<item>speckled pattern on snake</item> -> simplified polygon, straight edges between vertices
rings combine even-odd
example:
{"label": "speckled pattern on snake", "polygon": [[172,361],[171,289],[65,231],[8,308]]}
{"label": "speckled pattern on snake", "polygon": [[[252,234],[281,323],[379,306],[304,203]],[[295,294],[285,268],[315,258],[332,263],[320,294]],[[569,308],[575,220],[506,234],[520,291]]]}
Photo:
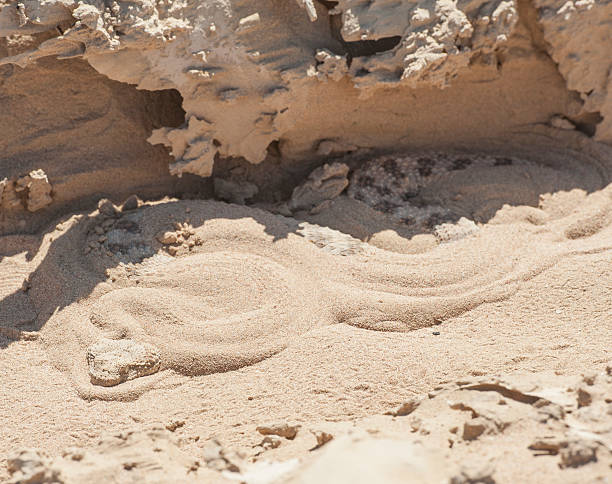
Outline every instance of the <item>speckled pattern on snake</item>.
{"label": "speckled pattern on snake", "polygon": [[527,164],[529,162],[513,157],[478,154],[421,153],[412,155],[390,155],[378,157],[367,162],[353,173],[348,190],[348,195],[352,198],[363,202],[376,210],[388,213],[409,224],[421,225],[425,228],[431,228],[447,220],[450,214],[448,209],[443,206],[419,203],[417,197],[422,188],[456,170],[488,168],[502,166]]}

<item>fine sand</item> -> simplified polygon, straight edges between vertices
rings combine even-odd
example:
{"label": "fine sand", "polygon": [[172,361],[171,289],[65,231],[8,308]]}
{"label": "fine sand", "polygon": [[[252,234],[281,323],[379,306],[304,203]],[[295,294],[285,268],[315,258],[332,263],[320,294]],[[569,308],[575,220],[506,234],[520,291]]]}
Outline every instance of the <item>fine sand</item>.
{"label": "fine sand", "polygon": [[[6,456],[21,448],[40,448],[53,458],[69,447],[93,448],[103,435],[168,427],[181,451],[207,464],[201,482],[221,481],[233,472],[246,482],[273,482],[275,472],[248,478],[248,466],[263,459],[282,463],[298,457],[298,467],[330,445],[320,431],[327,428],[342,462],[342,437],[350,428],[426,442],[440,451],[448,466],[486,456],[493,482],[594,482],[610,471],[610,395],[575,408],[591,406],[592,415],[580,414],[585,422],[597,422],[597,461],[571,465],[567,445],[536,459],[519,438],[522,428],[531,439],[553,431],[536,418],[517,411],[480,439],[460,429],[414,430],[414,421],[386,415],[416,396],[426,394],[441,383],[503,375],[523,384],[538,375],[540,388],[571,386],[599,372],[593,389],[605,384],[612,340],[612,161],[607,150],[596,155],[560,150],[556,152],[521,153],[522,164],[467,167],[436,180],[419,195],[423,203],[443,205],[451,210],[451,221],[441,228],[412,233],[395,218],[342,194],[314,213],[299,212],[290,217],[252,206],[239,206],[218,201],[164,199],[121,209],[102,203],[99,210],[63,216],[38,234],[0,237],[0,481],[8,479]],[[244,467],[211,466],[205,450],[213,437],[242,455]],[[299,425],[299,438],[276,437],[265,440],[256,428],[271,422]],[[423,407],[420,422],[447,422],[449,395]],[[537,401],[516,392],[498,390],[514,407]],[[331,457],[296,474],[313,483]],[[367,440],[354,450],[373,460],[378,453]],[[459,217],[475,221],[467,231]],[[121,350],[108,340],[127,340]],[[519,466],[510,466],[508,458],[515,454]]]}

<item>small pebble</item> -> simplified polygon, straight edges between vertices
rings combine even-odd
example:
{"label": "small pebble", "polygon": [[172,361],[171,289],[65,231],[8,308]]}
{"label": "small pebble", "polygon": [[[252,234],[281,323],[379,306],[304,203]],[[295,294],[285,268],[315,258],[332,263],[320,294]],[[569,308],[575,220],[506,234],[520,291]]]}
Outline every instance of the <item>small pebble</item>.
{"label": "small pebble", "polygon": [[436,335],[440,335],[440,332],[436,331],[435,331],[431,334],[438,336]]}

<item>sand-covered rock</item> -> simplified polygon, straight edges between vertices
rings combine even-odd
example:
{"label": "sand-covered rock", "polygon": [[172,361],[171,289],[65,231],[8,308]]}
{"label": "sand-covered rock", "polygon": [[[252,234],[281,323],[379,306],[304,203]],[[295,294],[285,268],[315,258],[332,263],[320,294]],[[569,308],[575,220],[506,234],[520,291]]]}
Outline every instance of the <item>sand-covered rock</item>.
{"label": "sand-covered rock", "polygon": [[36,484],[74,484],[86,482],[95,483],[120,483],[137,482],[156,483],[179,482],[228,482],[220,475],[206,468],[199,460],[181,452],[168,431],[159,429],[144,431],[127,431],[102,438],[95,449],[87,449],[67,448],[62,455],[52,459],[42,452],[34,450],[24,450],[16,452],[10,457],[8,462],[11,484],[27,483]]}

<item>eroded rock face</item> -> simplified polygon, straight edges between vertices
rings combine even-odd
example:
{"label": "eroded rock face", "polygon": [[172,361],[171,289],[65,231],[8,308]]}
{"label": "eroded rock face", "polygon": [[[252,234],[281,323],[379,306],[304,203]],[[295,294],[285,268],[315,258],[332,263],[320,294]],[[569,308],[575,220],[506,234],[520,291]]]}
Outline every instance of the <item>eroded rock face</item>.
{"label": "eroded rock face", "polygon": [[0,181],[0,210],[16,211],[25,209],[31,212],[35,212],[44,208],[52,203],[52,187],[45,172],[39,169],[31,171],[29,174],[10,180],[6,178]]}
{"label": "eroded rock face", "polygon": [[[584,106],[564,106],[564,114],[594,125],[596,112],[604,118],[597,128],[598,140],[612,141],[612,102],[608,94],[610,26],[607,22],[612,2],[536,0],[535,25],[529,9],[521,11],[515,0],[480,0],[468,3],[449,0],[413,0],[394,3],[364,0],[340,0],[332,9],[311,0],[292,2],[219,0],[212,2],[161,3],[148,0],[136,3],[59,0],[44,2],[33,0],[20,7],[6,3],[0,14],[0,35],[6,45],[0,52],[0,65],[25,66],[45,56],[81,57],[106,77],[150,90],[175,89],[181,93],[186,114],[183,126],[156,128],[148,141],[168,146],[176,161],[169,166],[172,174],[192,173],[210,177],[215,157],[242,157],[255,164],[266,158],[268,145],[281,139],[281,154],[292,157],[321,141],[324,122],[305,121],[309,111],[322,109],[311,102],[324,103],[337,125],[346,128],[346,144],[355,144],[355,115],[366,125],[376,103],[360,105],[359,99],[375,96],[384,89],[405,90],[404,101],[411,100],[410,89],[445,89],[464,77],[481,83],[501,78],[504,64],[529,59],[543,69],[547,61],[536,58],[532,40],[541,29],[549,52],[567,83],[567,87],[582,94]],[[539,122],[555,113],[539,99],[540,112],[527,105],[514,107],[529,114],[529,123]],[[366,147],[380,147],[390,142],[377,136],[362,141]],[[507,116],[497,105],[489,104],[495,119],[503,123]],[[382,125],[392,128],[397,119],[375,115]],[[463,110],[461,97],[455,98],[453,110]]]}
{"label": "eroded rock face", "polygon": [[102,339],[87,349],[87,359],[91,381],[94,385],[109,386],[114,386],[129,380],[156,373],[160,368],[160,355],[158,350],[153,346],[147,343],[140,343],[130,340],[118,340]]}
{"label": "eroded rock face", "polygon": [[[596,130],[596,139],[608,143],[612,143],[612,58],[610,54],[612,43],[612,28],[610,22],[612,15],[612,0],[579,0],[575,1],[555,0],[535,0],[534,4],[540,11],[539,22],[543,31],[543,36],[549,46],[549,53],[558,66],[561,73],[566,80],[568,88],[579,92],[584,102],[581,114],[597,113],[604,118]],[[600,44],[607,48],[599,48]]]}

